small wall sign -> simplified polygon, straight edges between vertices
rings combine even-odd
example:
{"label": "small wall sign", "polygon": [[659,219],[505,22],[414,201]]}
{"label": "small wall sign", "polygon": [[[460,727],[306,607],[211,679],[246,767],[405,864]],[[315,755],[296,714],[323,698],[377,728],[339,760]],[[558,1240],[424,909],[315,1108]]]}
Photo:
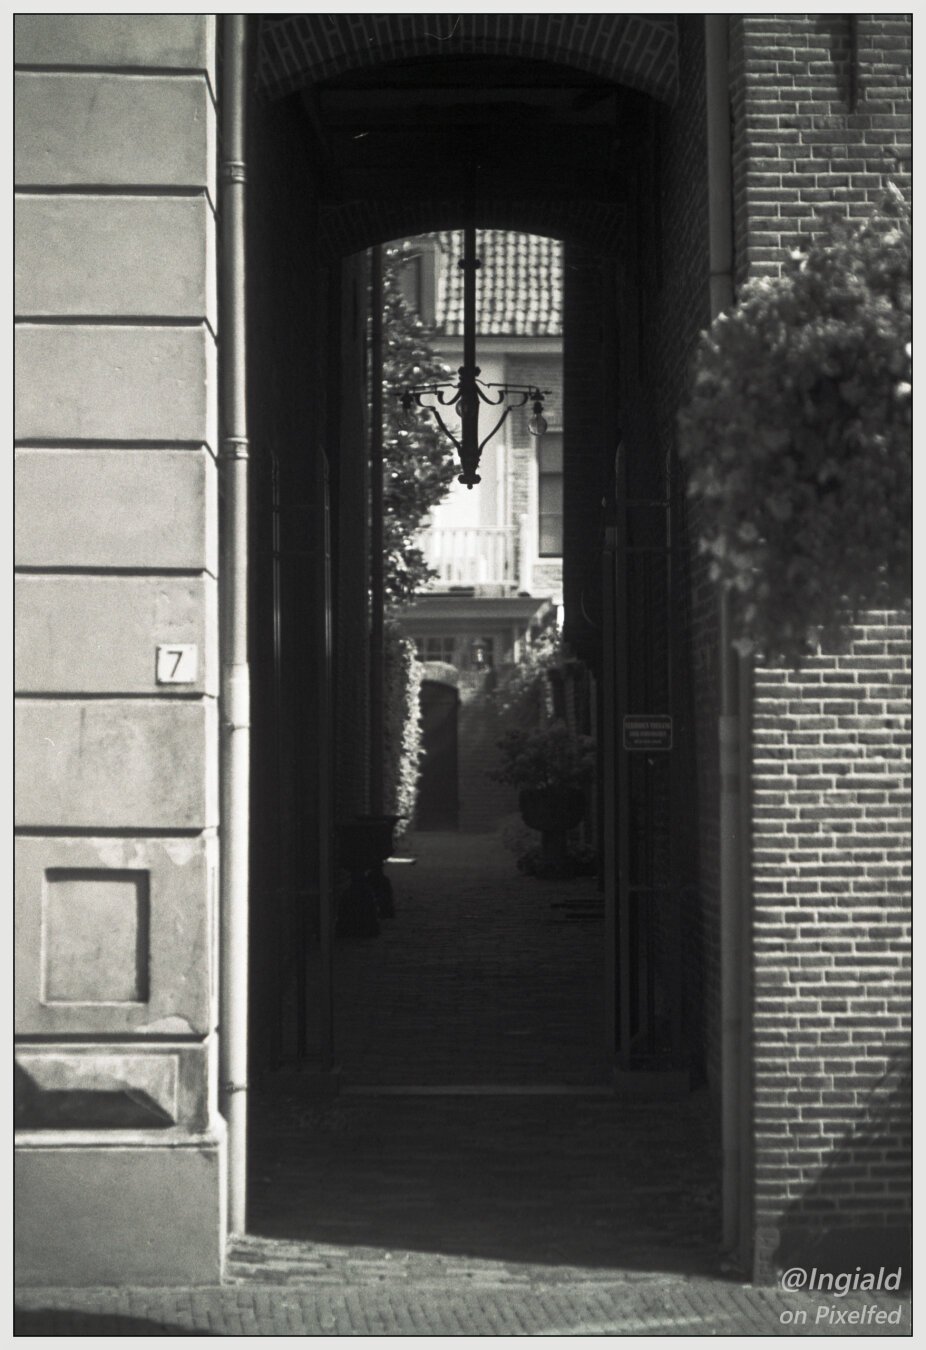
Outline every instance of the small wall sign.
{"label": "small wall sign", "polygon": [[626,751],[668,751],[672,749],[672,716],[667,714],[630,714],[623,718],[623,744]]}
{"label": "small wall sign", "polygon": [[156,651],[156,683],[161,684],[193,684],[197,681],[198,665],[198,649],[196,644],[172,644],[158,645]]}

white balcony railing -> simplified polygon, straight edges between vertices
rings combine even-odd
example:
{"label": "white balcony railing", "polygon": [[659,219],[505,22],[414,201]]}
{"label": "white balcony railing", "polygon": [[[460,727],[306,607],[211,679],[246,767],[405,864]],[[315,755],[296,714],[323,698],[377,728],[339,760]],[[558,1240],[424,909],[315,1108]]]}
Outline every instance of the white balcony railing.
{"label": "white balcony railing", "polygon": [[500,585],[514,583],[514,532],[503,528],[455,527],[426,529],[421,538],[421,546],[429,565],[439,574],[435,584],[450,585]]}

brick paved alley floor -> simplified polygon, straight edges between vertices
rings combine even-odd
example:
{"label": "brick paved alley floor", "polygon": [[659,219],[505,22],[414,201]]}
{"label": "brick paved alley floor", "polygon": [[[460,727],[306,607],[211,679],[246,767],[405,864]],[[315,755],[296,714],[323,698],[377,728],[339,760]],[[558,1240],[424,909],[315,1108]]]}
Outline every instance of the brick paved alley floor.
{"label": "brick paved alley floor", "polygon": [[[543,881],[521,875],[495,835],[420,834],[409,841],[416,865],[391,867],[398,911],[376,940],[338,943],[335,961],[337,1058],[343,1074],[341,1095],[314,1099],[298,1073],[272,1075],[253,1098],[250,1221],[255,1236],[310,1245],[313,1260],[331,1261],[333,1247],[351,1247],[351,1268],[381,1270],[383,1251],[501,1261],[517,1273],[522,1267],[707,1271],[717,1266],[718,1159],[704,1093],[667,1101],[616,1097],[605,1087],[603,904],[594,879]],[[266,1276],[261,1247],[236,1257],[238,1273]]]}
{"label": "brick paved alley floor", "polygon": [[866,1301],[854,1295],[838,1299],[749,1287],[702,1277],[644,1276],[591,1284],[580,1281],[553,1287],[540,1283],[522,1286],[472,1277],[403,1285],[386,1275],[377,1282],[348,1286],[318,1281],[294,1285],[235,1286],[198,1289],[27,1290],[18,1295],[14,1324],[15,1335],[88,1336],[216,1335],[399,1336],[643,1336],[912,1335],[909,1297],[879,1297]]}
{"label": "brick paved alley floor", "polygon": [[497,835],[447,833],[414,834],[406,847],[416,864],[388,868],[396,895],[396,918],[386,922],[377,940],[337,943],[335,954],[335,1052],[346,1082],[354,1084],[527,1083],[601,1084],[604,1080],[604,986],[603,901],[594,878],[547,882],[522,875]]}
{"label": "brick paved alley floor", "polygon": [[664,1100],[614,1096],[604,1089],[602,907],[594,880],[542,882],[523,877],[493,836],[419,835],[409,843],[418,863],[392,869],[398,912],[375,941],[338,944],[335,958],[337,1055],[343,1077],[340,1094],[320,1096],[309,1075],[286,1071],[260,1079],[252,1104],[248,1238],[233,1243],[224,1286],[202,1290],[25,1290],[19,1295],[16,1330],[24,1335],[678,1335],[909,1334],[908,1302],[881,1298],[879,1308],[902,1315],[901,1324],[846,1323],[839,1315],[872,1305],[861,1299],[830,1300],[821,1321],[818,1297],[750,1287],[723,1270],[719,1250],[718,1150],[705,1092]]}

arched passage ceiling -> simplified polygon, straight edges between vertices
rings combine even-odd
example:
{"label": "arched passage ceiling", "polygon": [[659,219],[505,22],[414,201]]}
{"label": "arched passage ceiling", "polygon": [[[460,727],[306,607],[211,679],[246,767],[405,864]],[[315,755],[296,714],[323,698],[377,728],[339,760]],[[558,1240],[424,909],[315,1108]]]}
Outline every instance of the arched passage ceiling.
{"label": "arched passage ceiling", "polygon": [[337,75],[411,58],[498,57],[544,61],[568,66],[673,103],[678,89],[677,25],[673,15],[598,14],[448,14],[299,14],[261,18],[255,83],[259,94],[272,99]]}
{"label": "arched passage ceiling", "polygon": [[[629,205],[638,191],[643,160],[651,155],[656,103],[646,84],[667,98],[675,82],[675,25],[671,17],[634,27],[627,16],[522,16],[462,16],[454,37],[436,54],[419,54],[431,39],[416,26],[428,16],[298,16],[262,22],[257,88],[265,97],[298,87],[315,165],[321,247],[330,255],[351,253],[385,239],[458,226],[470,218],[479,226],[527,231],[576,241],[608,253],[623,252]],[[597,45],[588,41],[596,23],[611,40]],[[292,44],[285,63],[280,56],[285,31]],[[545,50],[557,59],[538,59]]]}

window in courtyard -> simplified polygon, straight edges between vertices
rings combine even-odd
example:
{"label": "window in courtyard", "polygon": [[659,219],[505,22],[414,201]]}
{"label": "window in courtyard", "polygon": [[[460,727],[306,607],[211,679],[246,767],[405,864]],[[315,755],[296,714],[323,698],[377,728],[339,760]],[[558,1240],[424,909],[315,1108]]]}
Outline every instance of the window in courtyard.
{"label": "window in courtyard", "polygon": [[538,452],[538,535],[540,556],[561,556],[563,549],[563,437],[561,432],[547,432],[540,440]]}
{"label": "window in courtyard", "polygon": [[453,635],[447,636],[430,635],[414,637],[418,659],[422,661],[439,661],[450,664],[457,664],[457,638]]}
{"label": "window in courtyard", "polygon": [[435,321],[437,282],[439,263],[439,246],[435,238],[420,238],[405,241],[399,254],[396,266],[399,284],[406,306],[427,325],[432,325]]}

